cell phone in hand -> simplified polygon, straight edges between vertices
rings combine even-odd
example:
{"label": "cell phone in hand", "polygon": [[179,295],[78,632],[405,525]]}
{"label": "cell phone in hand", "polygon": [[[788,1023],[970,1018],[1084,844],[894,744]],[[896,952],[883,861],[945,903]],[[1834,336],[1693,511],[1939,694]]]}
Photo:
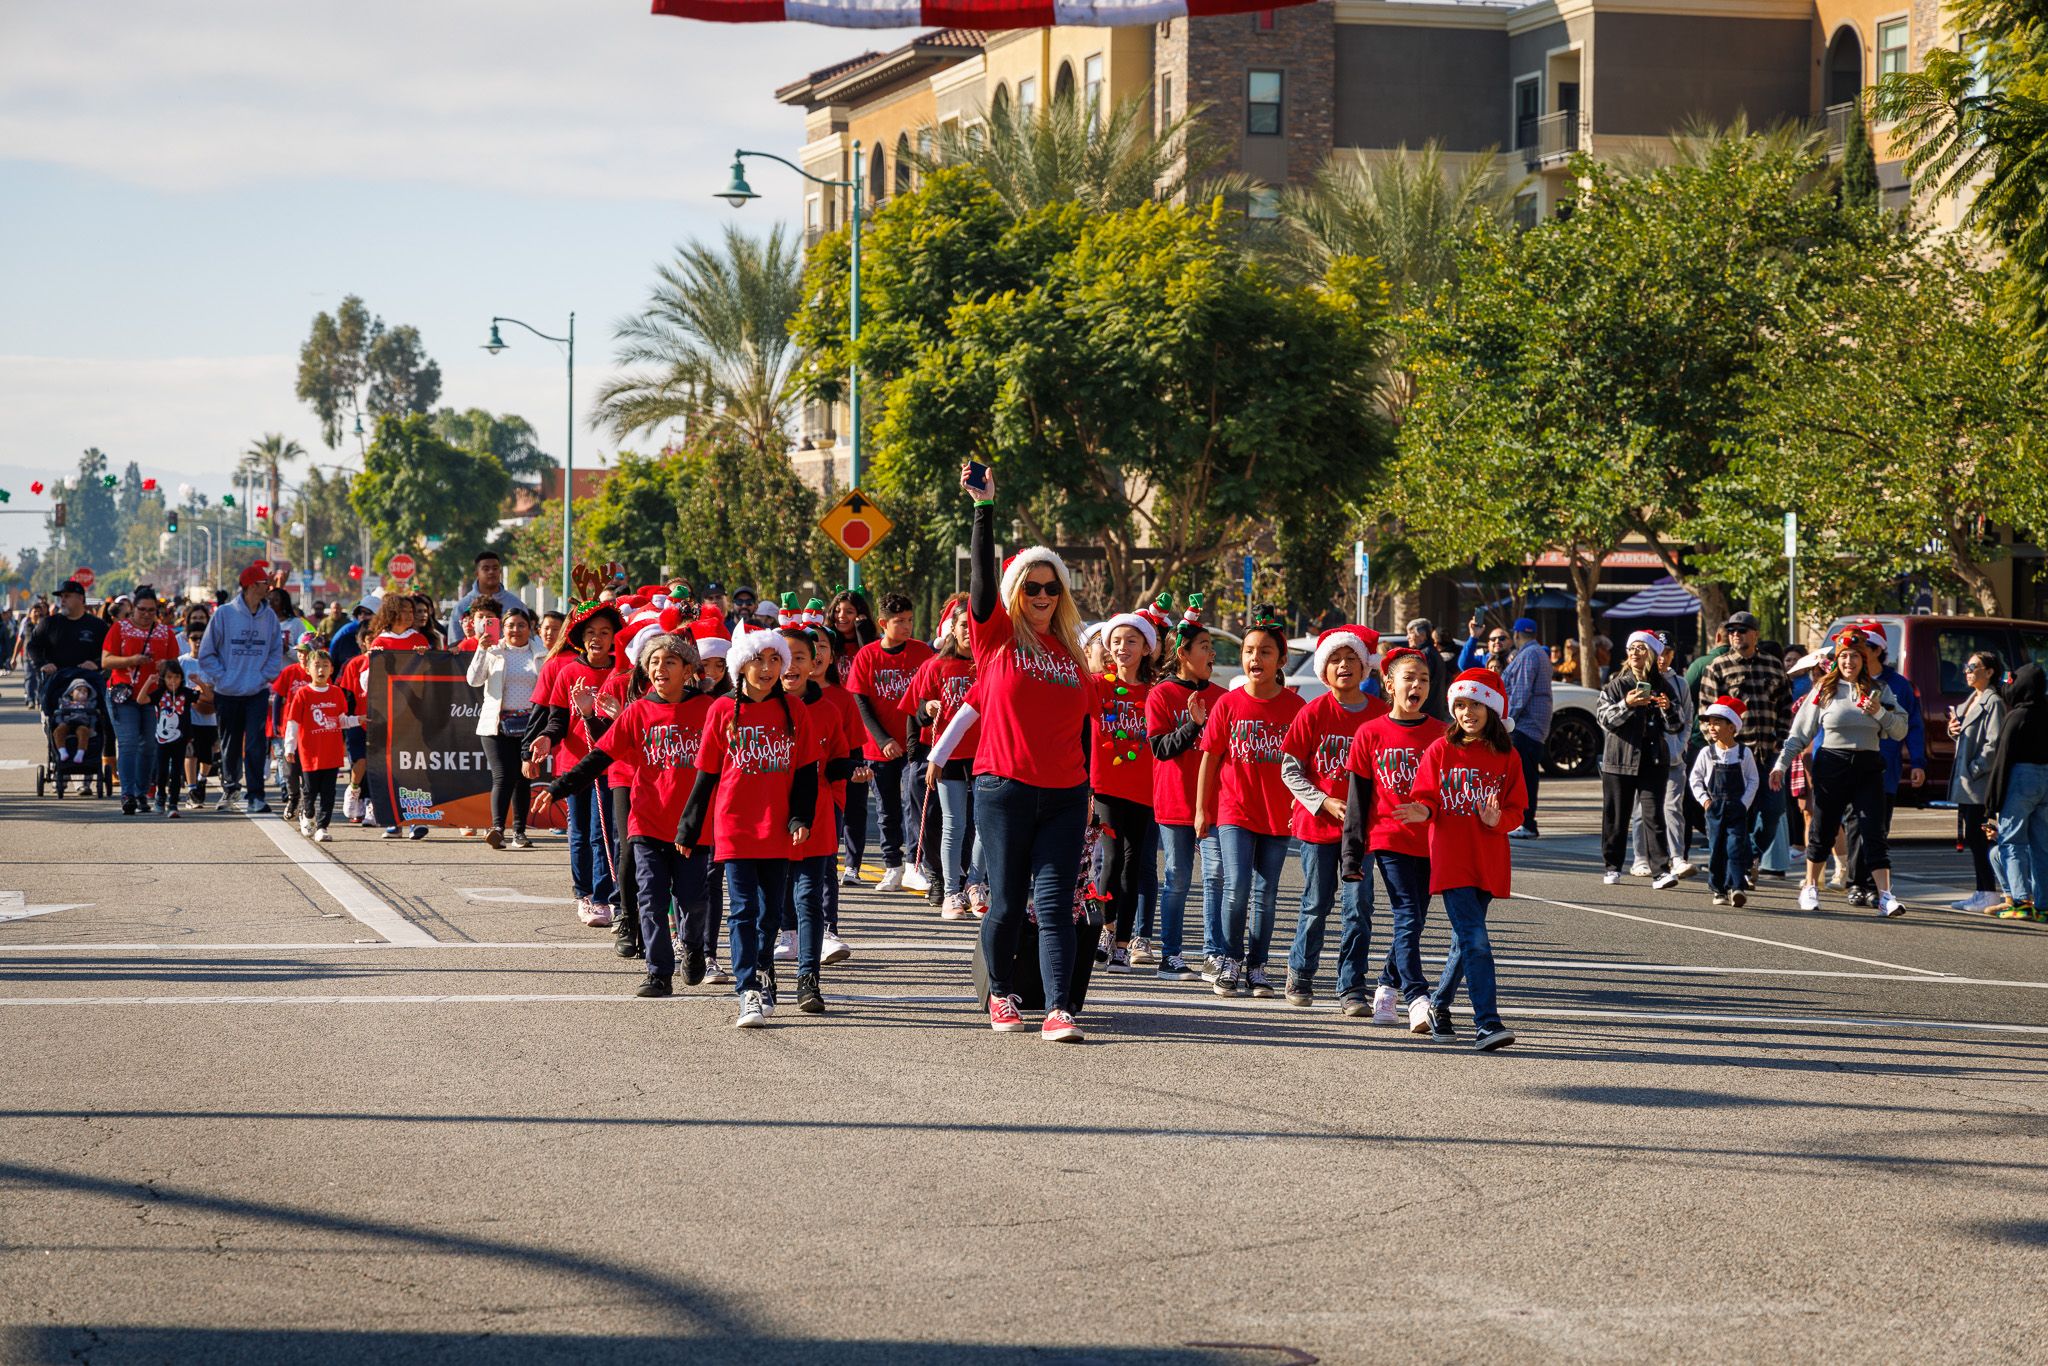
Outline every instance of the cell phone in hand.
{"label": "cell phone in hand", "polygon": [[982,462],[969,460],[969,482],[978,490],[985,492],[988,486],[988,478],[989,466]]}

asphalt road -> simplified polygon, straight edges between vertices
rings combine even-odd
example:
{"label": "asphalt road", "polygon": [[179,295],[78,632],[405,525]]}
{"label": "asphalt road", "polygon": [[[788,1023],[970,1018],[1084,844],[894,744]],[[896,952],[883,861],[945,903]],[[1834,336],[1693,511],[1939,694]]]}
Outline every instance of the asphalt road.
{"label": "asphalt road", "polygon": [[469,1362],[1236,1363],[1697,1358],[2042,1360],[2048,1353],[2048,931],[1928,909],[1960,894],[1964,860],[1936,840],[1900,852],[1912,912],[1888,923],[1833,898],[1811,915],[1772,883],[1744,910],[1711,908],[1698,881],[1666,893],[1598,882],[1587,783],[1551,786],[1547,838],[1519,850],[1518,898],[1492,916],[1513,1049],[1487,1056],[1276,1001],[1222,1001],[1198,984],[1112,977],[1093,994],[1079,1049],[989,1033],[966,985],[970,934],[908,896],[850,893],[844,919],[856,956],[826,976],[832,1013],[739,1033],[723,988],[633,1000],[636,972],[572,916],[560,839],[520,855],[449,837],[396,845],[353,830],[315,848],[271,817],[122,818],[115,802],[33,796],[41,740],[27,711],[9,703],[0,727],[0,1362]]}

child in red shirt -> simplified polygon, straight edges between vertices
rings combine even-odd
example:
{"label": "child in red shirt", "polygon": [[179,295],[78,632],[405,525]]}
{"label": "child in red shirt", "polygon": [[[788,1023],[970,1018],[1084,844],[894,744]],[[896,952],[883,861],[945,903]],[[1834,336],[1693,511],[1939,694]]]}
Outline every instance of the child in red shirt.
{"label": "child in red shirt", "polygon": [[[922,640],[916,639],[911,599],[895,592],[880,599],[880,639],[863,646],[854,656],[845,688],[857,699],[864,725],[867,751],[874,776],[873,790],[878,801],[884,872],[877,889],[886,892],[901,889],[924,893],[930,886],[914,866],[905,863],[905,763],[918,730],[906,720],[900,705],[918,668],[936,652]],[[865,847],[864,812],[857,831],[851,830],[857,862]]]}
{"label": "child in red shirt", "polygon": [[1350,778],[1345,817],[1344,878],[1369,881],[1375,865],[1386,888],[1393,921],[1390,943],[1374,992],[1373,1023],[1395,1025],[1405,1003],[1411,1033],[1429,1032],[1428,984],[1421,965],[1420,937],[1430,899],[1428,829],[1402,820],[1424,752],[1446,732],[1444,724],[1423,712],[1430,690],[1429,663],[1420,651],[1404,645],[1386,651],[1381,659],[1385,684],[1393,710],[1363,724],[1355,735],[1347,762]]}
{"label": "child in red shirt", "polygon": [[[935,799],[940,807],[939,860],[943,891],[940,918],[957,921],[969,913],[985,914],[988,893],[974,859],[970,777],[979,739],[978,722],[959,739],[945,764],[927,763],[923,780],[928,802]],[[963,595],[946,620],[946,630],[937,653],[918,668],[905,696],[902,709],[931,727],[935,737],[944,732],[958,713],[976,679],[971,640],[971,618]]]}
{"label": "child in red shirt", "polygon": [[344,731],[359,725],[354,700],[346,691],[334,685],[334,666],[326,649],[302,647],[301,651],[309,681],[292,691],[285,705],[284,744],[292,759],[300,832],[317,842],[330,842],[328,828],[332,817],[339,775],[346,762]]}
{"label": "child in red shirt", "polygon": [[1364,626],[1345,625],[1321,632],[1314,654],[1315,673],[1329,690],[1306,705],[1291,723],[1283,743],[1282,777],[1294,800],[1289,824],[1298,846],[1304,886],[1289,962],[1285,995],[1289,1004],[1302,1009],[1313,1005],[1314,985],[1330,913],[1341,897],[1337,981],[1340,1010],[1349,1018],[1367,1014],[1365,978],[1369,968],[1372,903],[1370,882],[1340,881],[1341,849],[1348,783],[1346,765],[1358,727],[1386,711],[1386,703],[1363,692],[1377,662],[1378,633]]}
{"label": "child in red shirt", "polygon": [[859,885],[858,861],[850,860],[842,873],[836,866],[838,851],[846,846],[851,812],[864,824],[866,818],[868,785],[871,775],[864,749],[866,734],[857,701],[838,681],[838,633],[829,626],[810,628],[813,639],[813,659],[810,682],[817,692],[805,689],[805,704],[829,711],[836,717],[847,748],[843,764],[831,766],[836,775],[832,780],[835,876],[827,891],[821,962],[827,966],[852,957],[852,950],[840,935],[839,903],[840,885]]}
{"label": "child in red shirt", "polygon": [[[558,775],[570,772],[588,752],[589,726],[597,694],[614,672],[614,641],[625,624],[617,607],[601,603],[587,606],[575,614],[537,677],[525,747],[533,778],[551,757]],[[602,784],[569,800],[567,826],[572,884],[580,921],[595,928],[612,926],[618,894],[615,876],[617,831],[611,815],[608,791]]]}
{"label": "child in red shirt", "polygon": [[1094,896],[1105,900],[1109,943],[1107,969],[1114,974],[1131,972],[1130,947],[1139,900],[1144,890],[1144,870],[1155,864],[1159,829],[1153,808],[1152,771],[1155,763],[1148,740],[1146,704],[1149,698],[1158,639],[1156,626],[1145,616],[1129,612],[1112,617],[1103,631],[1108,670],[1095,680],[1097,701],[1090,766],[1095,821],[1100,830],[1093,884]]}
{"label": "child in red shirt", "polygon": [[1425,750],[1407,808],[1399,816],[1405,823],[1429,823],[1430,891],[1442,897],[1454,934],[1454,946],[1431,1002],[1431,1037],[1444,1041],[1454,1037],[1448,1013],[1461,972],[1468,984],[1474,1015],[1476,1051],[1493,1051],[1514,1042],[1497,1009],[1494,959],[1485,917],[1492,898],[1511,893],[1511,855],[1506,833],[1517,826],[1528,805],[1521,767],[1508,735],[1505,688],[1497,672],[1477,667],[1460,673],[1447,690],[1454,721],[1447,734]]}
{"label": "child in red shirt", "polygon": [[1300,696],[1283,685],[1281,666],[1286,653],[1285,631],[1273,608],[1260,607],[1242,641],[1244,687],[1228,692],[1211,707],[1203,737],[1194,827],[1198,837],[1207,833],[1213,808],[1223,871],[1223,962],[1212,985],[1217,995],[1271,997],[1274,993],[1265,971],[1274,926],[1278,888],[1288,850],[1291,798],[1280,772],[1288,728],[1304,706]]}
{"label": "child in red shirt", "polygon": [[792,861],[779,910],[776,933],[764,933],[764,941],[773,941],[775,960],[793,960],[797,967],[797,1005],[803,1013],[820,1014],[826,1010],[820,982],[822,962],[828,961],[825,942],[828,912],[836,899],[836,859],[839,825],[838,804],[843,801],[844,783],[852,768],[849,736],[841,711],[823,701],[822,685],[817,681],[820,640],[825,631],[794,626],[781,632],[791,658],[781,682],[786,695],[802,699],[816,736],[814,750],[821,792],[809,836]]}
{"label": "child in red shirt", "polygon": [[774,926],[769,907],[780,906],[792,862],[809,842],[820,802],[816,727],[803,703],[786,696],[779,680],[791,666],[792,649],[778,631],[758,628],[734,640],[728,658],[737,686],[731,695],[717,698],[707,716],[696,781],[682,818],[678,844],[694,847],[709,835],[726,870],[730,964],[741,1006],[736,1028],[765,1027],[774,1010],[774,974],[763,931]]}
{"label": "child in red shirt", "polygon": [[[306,664],[319,642],[309,633],[298,641],[295,660],[285,665],[270,685],[273,694],[271,733],[281,738],[285,736],[291,702],[296,692],[308,684],[311,674]],[[284,819],[289,823],[300,819],[302,804],[302,768],[297,754],[289,741],[280,745],[285,801]]]}
{"label": "child in red shirt", "polygon": [[699,662],[692,639],[664,632],[641,645],[638,669],[650,681],[647,693],[622,705],[612,721],[597,714],[589,723],[597,742],[576,765],[534,794],[534,811],[541,814],[552,803],[585,791],[606,778],[606,770],[618,764],[629,771],[629,797],[623,856],[632,860],[640,943],[648,974],[635,995],[652,999],[671,995],[677,955],[668,919],[671,897],[680,912],[685,984],[696,985],[705,978],[708,957],[706,939],[708,849],[679,849],[676,839],[685,803],[697,775],[696,765],[713,699],[688,689]]}
{"label": "child in red shirt", "polygon": [[1146,705],[1148,743],[1153,755],[1153,809],[1165,855],[1165,881],[1158,900],[1159,976],[1171,980],[1190,980],[1197,975],[1183,957],[1183,926],[1185,909],[1199,856],[1203,896],[1203,975],[1212,982],[1224,956],[1221,922],[1222,878],[1213,807],[1209,813],[1209,831],[1198,839],[1193,821],[1201,756],[1199,748],[1211,704],[1211,676],[1216,655],[1213,638],[1200,620],[1203,603],[1201,594],[1190,594],[1186,611],[1169,634],[1168,657],[1171,676],[1152,686]]}

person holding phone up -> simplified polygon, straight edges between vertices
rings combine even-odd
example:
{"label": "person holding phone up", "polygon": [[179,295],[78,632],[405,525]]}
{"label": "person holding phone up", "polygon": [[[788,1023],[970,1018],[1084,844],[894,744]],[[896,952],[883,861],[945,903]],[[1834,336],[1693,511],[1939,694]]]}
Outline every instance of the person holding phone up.
{"label": "person holding phone up", "polygon": [[1603,884],[1616,884],[1620,879],[1631,822],[1638,811],[1642,814],[1642,854],[1655,873],[1652,886],[1662,891],[1678,882],[1660,812],[1672,756],[1666,737],[1680,733],[1686,726],[1685,714],[1658,662],[1664,643],[1654,632],[1639,629],[1628,637],[1624,663],[1604,687],[1595,712],[1605,735],[1601,763]]}

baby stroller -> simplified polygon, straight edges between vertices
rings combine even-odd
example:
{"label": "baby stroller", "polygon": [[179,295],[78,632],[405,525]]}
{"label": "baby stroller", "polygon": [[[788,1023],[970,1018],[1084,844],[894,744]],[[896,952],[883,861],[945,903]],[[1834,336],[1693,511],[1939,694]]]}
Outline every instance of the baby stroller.
{"label": "baby stroller", "polygon": [[[46,761],[37,770],[36,789],[38,796],[43,796],[47,785],[54,785],[56,797],[62,799],[73,780],[88,795],[109,796],[112,789],[104,765],[107,738],[111,733],[111,719],[107,708],[105,676],[101,671],[75,668],[58,671],[45,680],[42,697],[42,718],[46,744]],[[56,741],[57,715],[75,684],[84,683],[92,696],[93,733],[82,760],[59,756]]]}

